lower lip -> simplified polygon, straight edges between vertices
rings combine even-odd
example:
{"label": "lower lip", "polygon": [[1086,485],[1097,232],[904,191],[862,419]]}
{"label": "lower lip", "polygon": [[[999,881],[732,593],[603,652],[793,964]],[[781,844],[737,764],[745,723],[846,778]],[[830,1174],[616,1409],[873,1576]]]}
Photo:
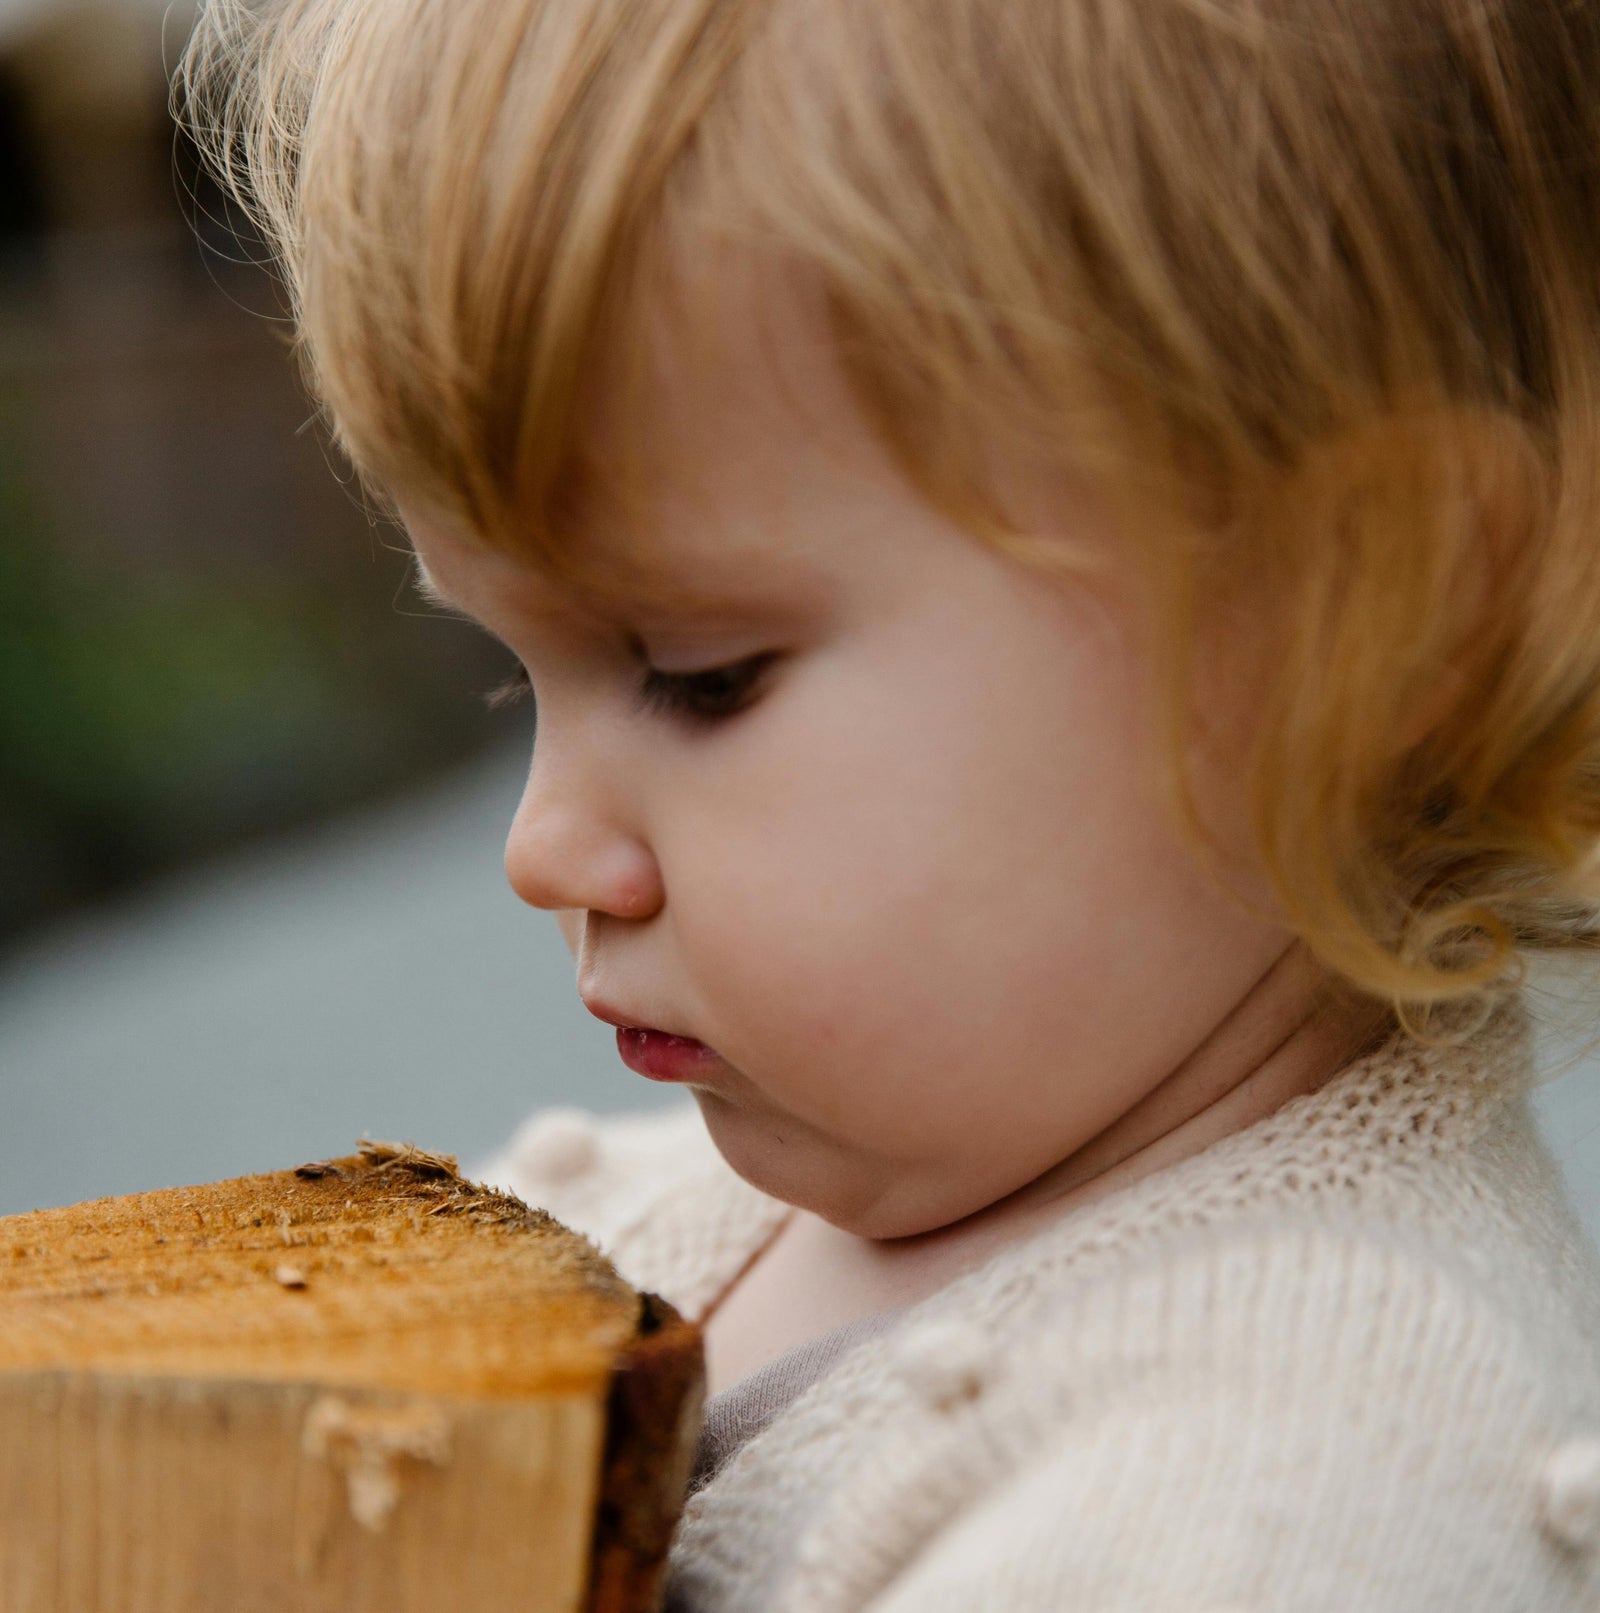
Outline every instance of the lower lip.
{"label": "lower lip", "polygon": [[720,1056],[700,1041],[651,1030],[617,1028],[616,1037],[619,1055],[628,1068],[652,1080],[670,1082],[692,1080],[696,1074],[704,1074]]}

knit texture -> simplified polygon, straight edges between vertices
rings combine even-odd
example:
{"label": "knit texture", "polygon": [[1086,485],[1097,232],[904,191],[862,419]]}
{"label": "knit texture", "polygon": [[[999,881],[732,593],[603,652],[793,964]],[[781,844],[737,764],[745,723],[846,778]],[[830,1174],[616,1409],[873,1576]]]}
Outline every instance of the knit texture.
{"label": "knit texture", "polygon": [[820,1336],[813,1337],[760,1366],[707,1400],[688,1488],[691,1494],[710,1482],[735,1453],[859,1343],[898,1324],[910,1307],[897,1306],[856,1318]]}
{"label": "knit texture", "polygon": [[[1075,1209],[909,1308],[895,1327],[858,1344],[745,1443],[687,1503],[673,1542],[668,1613],[1465,1613],[1600,1613],[1600,1257],[1586,1239],[1531,1118],[1532,1040],[1524,1004],[1511,999],[1462,1045],[1429,1050],[1398,1035],[1311,1094],[1185,1161]],[[591,1235],[627,1276],[699,1320],[791,1212],[732,1173],[692,1107],[602,1119],[571,1108],[540,1111],[482,1173]]]}

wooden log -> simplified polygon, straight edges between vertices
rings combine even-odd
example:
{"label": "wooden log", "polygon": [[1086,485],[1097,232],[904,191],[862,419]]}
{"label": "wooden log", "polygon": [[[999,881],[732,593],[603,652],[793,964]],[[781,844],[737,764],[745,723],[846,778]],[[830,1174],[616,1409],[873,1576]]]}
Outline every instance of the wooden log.
{"label": "wooden log", "polygon": [[0,1608],[6,1613],[430,1613],[450,1604],[529,1613],[647,1613],[657,1607],[667,1546],[684,1497],[705,1392],[702,1336],[659,1297],[631,1289],[590,1241],[513,1197],[462,1180],[451,1157],[365,1141],[358,1154],[269,1174],[0,1218]]}

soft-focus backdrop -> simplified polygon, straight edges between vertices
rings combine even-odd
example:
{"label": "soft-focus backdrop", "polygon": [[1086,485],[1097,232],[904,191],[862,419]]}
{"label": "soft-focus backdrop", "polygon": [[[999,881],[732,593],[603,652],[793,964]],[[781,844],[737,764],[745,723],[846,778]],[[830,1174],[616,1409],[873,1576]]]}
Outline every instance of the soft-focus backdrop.
{"label": "soft-focus backdrop", "polygon": [[405,566],[394,530],[371,522],[328,463],[289,362],[274,281],[248,258],[257,253],[167,120],[164,53],[174,53],[188,19],[149,0],[0,0],[0,655],[0,945],[205,856],[349,810],[470,759],[499,731],[472,691],[501,677],[508,660],[471,628],[428,614],[404,594]]}
{"label": "soft-focus backdrop", "polygon": [[[482,1158],[535,1106],[574,1102],[602,1111],[688,1101],[623,1069],[610,1031],[583,1012],[554,921],[519,905],[500,875],[500,847],[526,760],[529,720],[517,707],[491,714],[478,695],[509,672],[509,659],[478,631],[428,611],[410,593],[398,534],[370,521],[325,454],[287,359],[281,310],[252,246],[167,120],[164,77],[189,21],[184,5],[155,0],[0,0],[0,1092],[0,1213],[295,1163],[350,1148],[362,1132]],[[1600,1034],[1600,988],[1582,977],[1540,977],[1542,1117],[1591,1226],[1600,1234],[1600,1062],[1573,1049]]]}

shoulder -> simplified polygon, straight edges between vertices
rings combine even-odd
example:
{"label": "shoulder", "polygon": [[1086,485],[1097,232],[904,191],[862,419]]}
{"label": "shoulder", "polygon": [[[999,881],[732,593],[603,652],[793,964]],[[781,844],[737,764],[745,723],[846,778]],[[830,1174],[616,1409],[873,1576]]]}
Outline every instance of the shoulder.
{"label": "shoulder", "polygon": [[[1401,1228],[1291,1215],[1164,1241],[1116,1273],[1064,1287],[1029,1312],[1023,1335],[983,1340],[962,1319],[931,1317],[907,1328],[889,1365],[908,1395],[898,1459],[928,1493],[930,1455],[947,1507],[921,1520],[919,1543],[862,1604],[877,1613],[934,1613],[985,1604],[1002,1582],[1006,1607],[1309,1613],[1470,1613],[1579,1613],[1600,1604],[1600,1364],[1593,1339],[1548,1337],[1517,1304],[1518,1282],[1439,1242]],[[892,1470],[896,1453],[878,1452],[856,1481],[869,1486]],[[867,1506],[863,1493],[836,1504]]]}

